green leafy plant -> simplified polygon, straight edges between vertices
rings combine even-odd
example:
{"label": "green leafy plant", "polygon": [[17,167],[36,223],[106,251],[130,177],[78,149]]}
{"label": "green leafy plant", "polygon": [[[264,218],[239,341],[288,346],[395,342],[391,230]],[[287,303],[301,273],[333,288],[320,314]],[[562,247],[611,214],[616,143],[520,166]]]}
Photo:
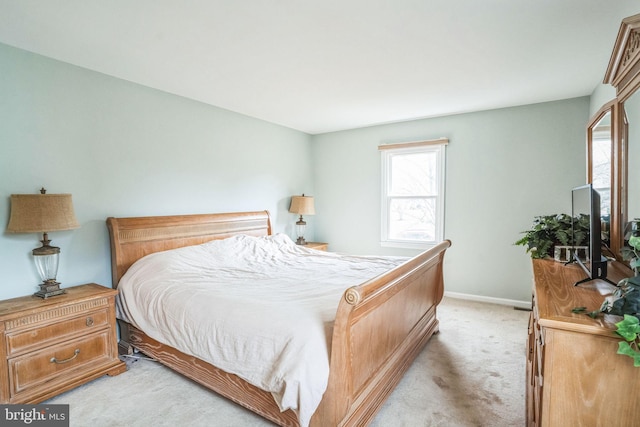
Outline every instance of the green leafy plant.
{"label": "green leafy plant", "polygon": [[[606,313],[614,315],[623,316],[623,320],[615,324],[617,328],[615,332],[626,340],[618,342],[618,347],[617,354],[625,355],[632,358],[635,367],[640,367],[640,276],[635,276],[621,280],[614,291],[611,295],[606,296],[599,310],[593,311],[588,311],[586,307],[576,307],[572,309],[572,313],[582,313],[594,318],[598,317],[602,313]],[[638,244],[639,248],[635,248],[634,251],[640,251],[640,239],[632,241],[632,245]]]}
{"label": "green leafy plant", "polygon": [[576,307],[572,309],[572,313],[581,314],[585,314],[593,318],[596,318],[601,312],[600,310],[592,311],[587,311],[587,307]]}
{"label": "green leafy plant", "polygon": [[625,278],[619,282],[614,292],[605,298],[601,306],[600,311],[605,313],[622,316],[629,315],[640,318],[640,282],[635,278]]}
{"label": "green leafy plant", "polygon": [[635,367],[640,367],[640,351],[638,351],[638,347],[640,340],[640,320],[635,316],[625,314],[623,320],[615,324],[617,328],[616,333],[626,340],[619,342],[619,347],[617,353],[618,354],[629,356],[633,359]]}
{"label": "green leafy plant", "polygon": [[544,258],[553,256],[554,247],[557,245],[564,246],[582,246],[587,242],[589,231],[589,217],[585,215],[581,215],[576,219],[575,236],[575,242],[572,241],[572,216],[565,214],[550,215],[535,216],[531,229],[523,232],[524,236],[514,243],[517,245],[525,246],[528,254],[529,252],[532,258]]}
{"label": "green leafy plant", "polygon": [[[640,280],[636,277],[622,279],[613,294],[606,297],[600,308],[600,312],[623,316],[623,320],[615,324],[617,328],[615,332],[626,340],[619,342],[618,354],[626,355],[634,359],[634,367],[640,367],[640,351],[638,351],[640,340]],[[598,312],[586,313],[591,315]]]}
{"label": "green leafy plant", "polygon": [[636,236],[631,236],[628,241],[628,246],[621,247],[621,255],[625,261],[629,261],[629,265],[633,270],[635,275],[638,275],[640,268],[640,237]]}

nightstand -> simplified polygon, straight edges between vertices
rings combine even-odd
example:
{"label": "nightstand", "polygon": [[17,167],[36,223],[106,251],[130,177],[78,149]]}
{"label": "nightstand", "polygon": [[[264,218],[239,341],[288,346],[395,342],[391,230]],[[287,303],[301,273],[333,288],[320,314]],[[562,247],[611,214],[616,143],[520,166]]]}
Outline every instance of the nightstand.
{"label": "nightstand", "polygon": [[0,301],[0,331],[2,335],[0,346],[0,404],[35,404],[104,375],[118,375],[126,370],[126,364],[118,359],[115,319],[115,297],[118,291],[95,284],[65,288],[65,294],[45,299],[29,296]]}
{"label": "nightstand", "polygon": [[308,248],[318,250],[327,251],[328,249],[328,243],[320,242],[307,242],[307,244],[303,246]]}

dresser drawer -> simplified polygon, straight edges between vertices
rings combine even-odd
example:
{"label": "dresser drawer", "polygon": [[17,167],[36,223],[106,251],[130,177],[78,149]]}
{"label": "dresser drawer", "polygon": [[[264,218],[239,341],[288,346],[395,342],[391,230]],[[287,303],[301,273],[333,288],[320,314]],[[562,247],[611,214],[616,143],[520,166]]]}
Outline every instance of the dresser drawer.
{"label": "dresser drawer", "polygon": [[107,363],[112,361],[110,336],[111,331],[107,329],[101,332],[89,335],[54,346],[8,360],[11,383],[11,394],[12,398],[21,393],[43,384],[47,383],[46,387],[51,387],[55,383],[62,383],[73,380],[82,375],[85,371],[93,369],[102,363]]}
{"label": "dresser drawer", "polygon": [[81,316],[17,333],[7,334],[7,351],[9,357],[40,348],[44,346],[49,345],[66,338],[91,332],[98,329],[109,325],[109,319],[107,310],[101,310]]}

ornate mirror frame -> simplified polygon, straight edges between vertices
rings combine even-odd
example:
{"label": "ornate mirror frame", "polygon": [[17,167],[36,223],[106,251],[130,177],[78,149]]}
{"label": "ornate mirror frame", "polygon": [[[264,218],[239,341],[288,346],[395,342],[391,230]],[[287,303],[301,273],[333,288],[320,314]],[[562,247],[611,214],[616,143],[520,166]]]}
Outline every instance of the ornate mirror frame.
{"label": "ornate mirror frame", "polygon": [[[618,260],[622,260],[621,249],[625,243],[625,226],[631,220],[629,212],[630,201],[629,180],[630,171],[640,170],[640,155],[637,159],[632,153],[637,149],[640,153],[640,141],[629,141],[629,124],[625,104],[640,88],[640,14],[623,19],[621,24],[604,79],[604,84],[611,84],[616,90],[616,98],[603,106],[590,122],[587,129],[588,159],[588,183],[593,179],[592,172],[593,163],[592,146],[592,129],[607,112],[611,112],[611,134],[612,138],[611,169],[611,201],[610,234],[610,249]],[[637,200],[640,204],[640,191],[636,194],[632,189],[631,194],[635,206]],[[640,117],[634,117],[630,126],[637,126],[640,134]],[[637,186],[634,179],[632,179],[633,188]],[[633,149],[630,157],[630,143]],[[640,181],[636,188],[640,189]]]}

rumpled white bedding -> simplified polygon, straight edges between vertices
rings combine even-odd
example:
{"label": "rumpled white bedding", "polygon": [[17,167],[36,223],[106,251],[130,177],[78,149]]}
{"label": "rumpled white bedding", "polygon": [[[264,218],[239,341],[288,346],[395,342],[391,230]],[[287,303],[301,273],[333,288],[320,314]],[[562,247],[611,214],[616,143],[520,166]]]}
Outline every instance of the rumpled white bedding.
{"label": "rumpled white bedding", "polygon": [[152,338],[210,363],[227,372],[234,373],[259,388],[271,392],[281,410],[292,409],[297,413],[301,425],[306,426],[320,402],[328,382],[330,345],[333,323],[340,298],[348,287],[359,284],[393,268],[408,259],[403,257],[349,256],[314,250],[297,245],[286,235],[278,234],[273,236],[257,237],[242,235],[207,243],[149,255],[139,260],[128,270],[119,283],[118,316],[139,328]]}

